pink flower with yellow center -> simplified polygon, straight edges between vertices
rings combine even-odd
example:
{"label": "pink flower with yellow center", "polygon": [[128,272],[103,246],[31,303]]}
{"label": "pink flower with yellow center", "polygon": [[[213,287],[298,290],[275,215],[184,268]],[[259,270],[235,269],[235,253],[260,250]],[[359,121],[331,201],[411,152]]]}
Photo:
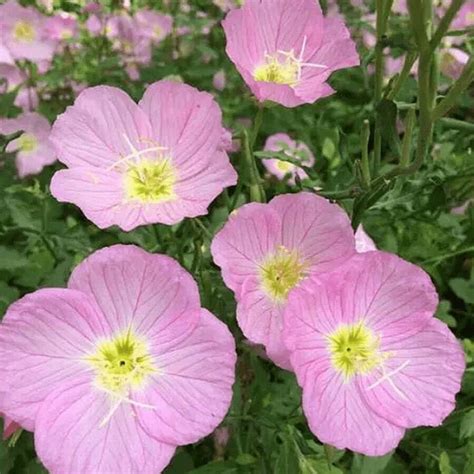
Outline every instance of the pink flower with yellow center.
{"label": "pink flower with yellow center", "polygon": [[45,29],[45,22],[46,18],[35,9],[31,7],[27,8],[23,7],[13,0],[9,0],[4,4],[0,6],[0,40],[8,50],[11,55],[14,59],[27,59],[32,61],[49,60],[53,57],[55,47],[55,43],[48,39]]}
{"label": "pink flower with yellow center", "polygon": [[198,286],[190,275],[174,260],[164,255],[150,254],[134,246],[116,245],[96,252],[75,268],[66,289],[42,289],[26,296],[10,306],[0,325],[0,410],[26,430],[34,432],[35,447],[39,458],[51,474],[130,473],[160,473],[169,462],[177,446],[195,442],[211,433],[223,419],[231,402],[236,356],[233,338],[226,326],[200,305]]}
{"label": "pink flower with yellow center", "polygon": [[306,103],[312,103],[321,98],[333,94],[334,90],[327,84],[328,77],[336,70],[359,65],[359,59],[355,46],[346,27],[340,18],[324,18],[317,0],[247,0],[241,8],[230,11],[223,22],[223,26],[227,40],[226,52],[258,100],[263,102],[267,100],[279,103],[287,107],[293,107]]}
{"label": "pink flower with yellow center", "polygon": [[206,214],[210,203],[224,188],[236,184],[237,177],[222,146],[223,129],[220,109],[210,94],[199,91],[187,85],[169,81],[161,81],[149,86],[138,106],[126,93],[116,88],[101,86],[87,89],[80,93],[73,106],[56,120],[50,138],[57,151],[58,157],[69,169],[56,172],[51,183],[51,191],[58,200],[77,204],[89,219],[101,228],[117,225],[127,231],[141,225],[155,223],[175,224],[185,218]]}
{"label": "pink flower with yellow center", "polygon": [[336,205],[312,193],[303,192],[277,196],[267,204],[252,203],[243,206],[236,211],[213,240],[211,250],[214,261],[221,269],[223,278],[227,286],[234,291],[237,301],[237,320],[245,336],[253,343],[264,345],[268,356],[279,366],[290,370],[289,354],[282,341],[283,314],[290,292],[309,276],[333,270],[355,253],[354,235],[347,215]]}
{"label": "pink flower with yellow center", "polygon": [[[282,133],[277,133],[267,138],[264,148],[265,151],[269,151],[282,152],[307,167],[311,167],[315,161],[314,156],[306,144],[291,139],[287,134]],[[306,173],[303,169],[292,163],[272,158],[262,160],[265,167],[271,174],[282,180],[287,177],[290,184],[294,184],[296,176],[303,180],[308,177]]]}
{"label": "pink flower with yellow center", "polygon": [[0,133],[6,135],[19,131],[24,131],[18,138],[10,142],[7,146],[6,151],[12,153],[16,152],[16,165],[19,177],[23,177],[40,173],[45,166],[52,164],[56,161],[56,154],[49,140],[49,136],[51,127],[47,119],[36,112],[22,114],[18,118],[10,119],[0,119]]}
{"label": "pink flower with yellow center", "polygon": [[156,11],[145,9],[143,9],[136,12],[134,18],[140,31],[141,35],[149,39],[155,43],[159,43],[169,35],[172,30],[173,20],[171,16],[160,13]]}
{"label": "pink flower with yellow center", "polygon": [[438,301],[437,295],[429,276],[419,268],[393,255],[376,251],[356,255],[336,271],[307,280],[291,293],[285,312],[283,339],[291,354],[291,362],[299,384],[303,389],[303,408],[311,429],[321,442],[343,449],[348,449],[371,456],[381,456],[395,448],[407,429],[422,425],[437,426],[453,411],[465,365],[463,349],[445,324],[433,317]]}

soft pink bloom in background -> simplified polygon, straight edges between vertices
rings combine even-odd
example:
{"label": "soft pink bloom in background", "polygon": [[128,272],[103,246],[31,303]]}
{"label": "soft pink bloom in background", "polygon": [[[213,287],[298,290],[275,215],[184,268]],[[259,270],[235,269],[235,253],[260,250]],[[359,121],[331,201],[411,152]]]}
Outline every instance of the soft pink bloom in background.
{"label": "soft pink bloom in background", "polygon": [[83,10],[85,13],[94,14],[100,13],[102,10],[102,5],[98,2],[89,2],[84,6]]}
{"label": "soft pink bloom in background", "polygon": [[231,402],[236,356],[233,338],[226,326],[200,305],[198,286],[191,276],[170,257],[148,253],[137,247],[117,245],[95,252],[74,270],[66,289],[42,289],[26,296],[10,306],[0,326],[0,366],[1,384],[0,410],[34,433],[36,453],[51,474],[69,473],[128,472],[158,473],[168,464],[177,446],[195,442],[211,433],[223,419]]}
{"label": "soft pink bloom in background", "polygon": [[73,16],[69,14],[62,12],[58,14],[47,18],[45,22],[45,27],[46,35],[52,40],[59,42],[63,42],[77,37],[78,33],[78,24],[77,19]]}
{"label": "soft pink bloom in background", "polygon": [[226,52],[258,100],[262,101],[268,100],[279,103],[287,107],[293,107],[306,103],[312,103],[321,98],[335,92],[326,82],[333,71],[358,65],[359,59],[355,46],[342,20],[334,18],[324,18],[318,3],[314,0],[247,0],[243,7],[230,11],[223,22],[227,43]]}
{"label": "soft pink bloom in background", "polygon": [[469,54],[460,49],[456,48],[445,48],[440,51],[440,69],[443,74],[448,77],[454,80],[459,78],[463,70],[464,66],[468,63],[469,59]]}
{"label": "soft pink bloom in background", "polygon": [[0,6],[0,41],[8,50],[11,55],[14,59],[28,59],[32,61],[50,60],[54,54],[55,42],[48,40],[45,28],[45,17],[32,7],[25,8],[13,0],[7,2]]}
{"label": "soft pink bloom in background", "polygon": [[89,16],[85,23],[87,31],[93,36],[97,36],[104,32],[105,32],[105,19],[103,19],[99,16],[94,14],[90,16]]}
{"label": "soft pink bloom in background", "polygon": [[10,52],[6,46],[2,44],[2,39],[0,34],[0,63],[10,65],[15,65],[15,61]]}
{"label": "soft pink bloom in background", "polygon": [[5,83],[0,85],[0,93],[6,93],[11,92],[21,85],[17,93],[14,104],[26,111],[32,111],[38,107],[38,96],[36,90],[32,87],[25,87],[27,77],[19,68],[13,65],[5,64],[0,63],[0,78],[5,80]]}
{"label": "soft pink bloom in background", "polygon": [[377,250],[377,248],[374,242],[370,236],[366,233],[361,223],[356,230],[355,237],[355,245],[357,253],[362,253],[370,251]]}
{"label": "soft pink bloom in background", "polygon": [[160,13],[159,12],[146,9],[141,9],[135,15],[135,19],[141,35],[147,37],[152,41],[156,43],[161,42],[164,38],[170,34],[172,30],[173,20],[171,16]]}
{"label": "soft pink bloom in background", "polygon": [[473,26],[474,22],[474,0],[467,0],[463,5],[456,16],[453,20],[450,27],[451,29],[462,30]]}
{"label": "soft pink bloom in background", "polygon": [[346,448],[371,456],[383,455],[395,448],[407,429],[422,425],[438,426],[455,407],[455,395],[460,389],[460,383],[465,366],[463,349],[445,324],[433,317],[438,301],[435,289],[428,275],[419,268],[391,254],[376,251],[356,255],[337,271],[307,280],[290,294],[284,317],[284,340],[291,353],[291,361],[299,383],[303,389],[303,408],[312,431],[320,441],[342,449]]}
{"label": "soft pink bloom in background", "polygon": [[289,355],[282,342],[283,313],[289,291],[310,275],[333,270],[355,252],[354,236],[348,217],[338,206],[315,194],[303,192],[277,196],[267,204],[252,203],[242,206],[231,216],[221,231],[217,233],[211,245],[211,251],[214,261],[221,269],[223,278],[227,286],[234,291],[237,302],[237,320],[244,334],[252,343],[265,345],[268,356],[279,366],[290,370]]}
{"label": "soft pink bloom in background", "polygon": [[54,124],[51,137],[59,158],[69,169],[56,172],[51,183],[51,192],[60,201],[73,203],[79,206],[87,217],[101,228],[117,225],[128,231],[140,225],[155,223],[175,224],[185,218],[206,214],[209,204],[226,187],[236,184],[237,176],[222,148],[224,131],[219,107],[210,94],[199,91],[187,85],[169,81],[159,81],[148,88],[139,104],[134,103],[126,93],[117,88],[102,86],[86,89]]}
{"label": "soft pink bloom in background", "polygon": [[[302,142],[292,140],[287,134],[281,133],[277,133],[267,138],[264,148],[265,151],[270,151],[283,152],[290,157],[301,162],[301,164],[307,167],[313,166],[315,162],[314,156],[308,146]],[[289,184],[294,184],[297,175],[301,180],[307,178],[307,175],[303,169],[291,163],[275,159],[264,159],[262,162],[266,169],[280,180],[282,180],[287,176]]]}
{"label": "soft pink bloom in background", "polygon": [[20,177],[40,173],[44,167],[53,163],[56,161],[56,155],[49,139],[51,127],[47,119],[37,113],[34,112],[30,113],[25,113],[13,119],[0,119],[0,134],[10,134],[22,130],[24,133],[18,138],[10,142],[7,146],[6,152],[17,152],[16,159],[16,168]]}
{"label": "soft pink bloom in background", "polygon": [[226,82],[226,76],[224,70],[221,69],[214,74],[213,79],[213,85],[216,90],[221,91],[225,88]]}

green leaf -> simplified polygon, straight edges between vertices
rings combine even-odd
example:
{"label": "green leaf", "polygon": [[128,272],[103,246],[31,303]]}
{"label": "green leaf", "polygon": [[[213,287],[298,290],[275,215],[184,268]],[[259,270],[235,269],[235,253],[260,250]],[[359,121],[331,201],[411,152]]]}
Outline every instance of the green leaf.
{"label": "green leaf", "polygon": [[4,246],[0,246],[0,270],[15,270],[24,267],[28,264],[28,260],[16,250],[12,248],[9,248]]}
{"label": "green leaf", "polygon": [[392,153],[399,157],[401,155],[400,148],[400,142],[396,125],[398,113],[395,102],[386,99],[382,99],[377,108],[377,114],[381,128],[382,137],[389,143]]}
{"label": "green leaf", "polygon": [[439,319],[444,322],[450,327],[456,327],[457,323],[456,319],[450,314],[451,306],[451,302],[448,300],[441,300],[438,306],[435,316]]}
{"label": "green leaf", "polygon": [[237,464],[247,466],[245,465],[249,465],[255,463],[256,459],[255,457],[248,453],[242,453],[237,456],[236,460],[235,460]]}
{"label": "green leaf", "polygon": [[469,304],[474,304],[474,279],[467,280],[460,278],[456,278],[449,280],[449,285],[457,296],[465,302]]}
{"label": "green leaf", "polygon": [[353,459],[352,468],[351,470],[352,474],[374,474],[383,473],[383,472],[389,463],[394,453],[392,452],[388,454],[383,456],[371,457],[355,454]]}
{"label": "green leaf", "polygon": [[473,437],[474,435],[474,409],[472,409],[466,413],[462,419],[460,427],[460,432],[459,436],[461,440],[466,438]]}
{"label": "green leaf", "polygon": [[450,459],[446,451],[443,451],[440,456],[439,461],[439,469],[441,474],[452,474],[451,471]]}

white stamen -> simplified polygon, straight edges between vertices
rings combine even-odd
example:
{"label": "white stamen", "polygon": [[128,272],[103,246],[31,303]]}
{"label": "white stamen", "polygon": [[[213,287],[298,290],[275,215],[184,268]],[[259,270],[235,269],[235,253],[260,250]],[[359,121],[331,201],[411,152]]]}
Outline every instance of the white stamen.
{"label": "white stamen", "polygon": [[[162,151],[167,149],[167,147],[156,146],[147,148],[142,150],[137,150],[126,134],[123,134],[124,138],[132,152],[129,154],[123,157],[119,160],[115,162],[109,167],[105,171],[110,171],[120,164],[128,161],[134,157],[138,165],[141,155],[157,151]],[[140,141],[144,141],[143,139]]]}
{"label": "white stamen", "polygon": [[408,399],[407,398],[394,383],[391,377],[398,373],[402,370],[408,365],[410,361],[406,360],[405,362],[396,369],[388,373],[385,373],[385,369],[384,365],[381,365],[383,376],[378,380],[369,386],[366,390],[371,390],[386,380],[400,397],[404,399]]}
{"label": "white stamen", "polygon": [[111,391],[101,388],[103,390],[107,393],[111,395],[112,397],[116,398],[116,402],[112,405],[111,409],[104,419],[103,419],[99,425],[99,429],[103,427],[108,423],[119,407],[122,402],[135,406],[148,409],[156,410],[158,407],[151,405],[139,402],[138,402],[115,392]]}

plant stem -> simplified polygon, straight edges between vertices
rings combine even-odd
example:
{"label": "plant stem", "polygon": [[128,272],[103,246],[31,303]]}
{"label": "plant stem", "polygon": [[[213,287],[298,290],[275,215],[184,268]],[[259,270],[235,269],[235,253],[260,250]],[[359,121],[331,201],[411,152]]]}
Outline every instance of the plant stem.
{"label": "plant stem", "polygon": [[361,169],[364,185],[366,188],[370,188],[371,176],[369,163],[368,150],[368,145],[370,134],[370,126],[368,120],[364,120],[361,132]]}
{"label": "plant stem", "polygon": [[242,132],[241,144],[242,148],[243,163],[247,169],[249,180],[250,200],[257,202],[265,202],[265,197],[263,189],[261,185],[257,167],[252,149],[250,145],[250,141],[247,130],[244,129]]}
{"label": "plant stem", "polygon": [[393,100],[398,94],[401,88],[409,75],[415,61],[418,56],[417,52],[408,52],[405,58],[403,67],[396,80],[391,90],[387,95],[387,100]]}
{"label": "plant stem", "polygon": [[407,117],[405,123],[405,132],[403,140],[401,157],[400,164],[403,167],[407,167],[410,161],[412,140],[412,136],[416,117],[415,109],[410,109],[407,114]]}
{"label": "plant stem", "polygon": [[435,121],[444,116],[454,105],[459,97],[472,82],[474,78],[474,60],[472,55],[464,68],[462,73],[443,100],[434,108],[433,115],[433,120]]}
{"label": "plant stem", "polygon": [[430,48],[433,52],[441,42],[442,39],[446,34],[452,21],[463,4],[465,0],[452,0],[452,1],[445,14],[441,20],[430,42]]}

